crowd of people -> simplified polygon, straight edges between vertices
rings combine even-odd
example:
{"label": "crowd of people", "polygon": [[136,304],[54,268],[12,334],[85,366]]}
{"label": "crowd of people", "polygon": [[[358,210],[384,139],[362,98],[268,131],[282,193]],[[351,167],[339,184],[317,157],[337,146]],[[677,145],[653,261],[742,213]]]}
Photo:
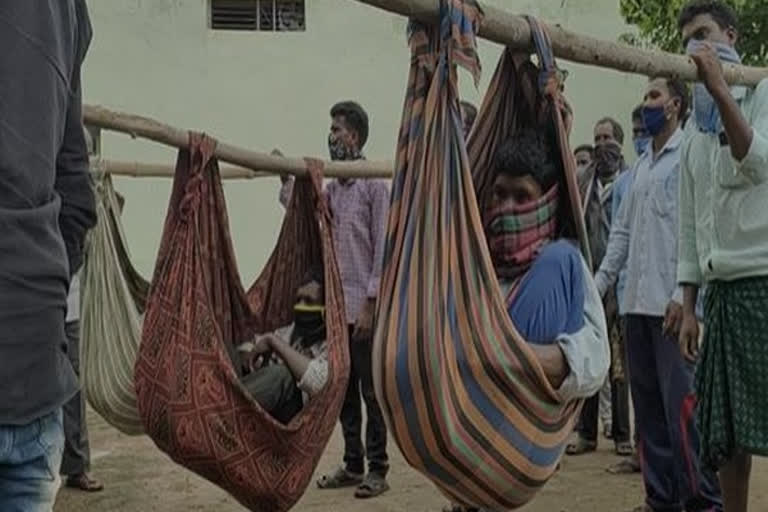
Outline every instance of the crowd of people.
{"label": "crowd of people", "polygon": [[[522,129],[502,145],[496,154],[491,192],[480,204],[489,252],[509,316],[563,401],[585,400],[573,440],[565,449],[569,457],[596,451],[600,429],[622,459],[607,469],[610,473],[641,473],[647,499],[636,511],[747,511],[751,455],[768,455],[768,343],[768,211],[760,204],[768,189],[768,79],[753,87],[727,85],[721,63],[740,62],[737,25],[733,10],[718,0],[694,0],[679,12],[679,29],[687,51],[699,70],[700,81],[690,88],[679,80],[654,76],[638,94],[639,105],[631,112],[634,164],[624,157],[625,130],[611,115],[595,121],[592,143],[579,145],[573,150],[592,263],[590,268],[580,251],[555,130]],[[11,29],[0,32],[0,56],[0,352],[0,510],[50,511],[63,474],[69,487],[97,492],[103,488],[90,474],[84,398],[77,392],[79,277],[85,235],[97,220],[88,167],[88,142],[81,123],[80,68],[92,35],[83,0],[56,2],[5,3],[0,6],[0,20]],[[385,180],[333,179],[325,188],[349,329],[350,378],[340,417],[345,446],[342,465],[316,482],[320,489],[354,488],[356,498],[372,498],[388,491],[387,427],[373,387],[371,350],[388,220],[389,186]],[[309,270],[297,292],[293,324],[240,343],[243,388],[276,419],[287,424],[324,386],[328,378],[323,266],[320,260]],[[328,149],[332,160],[360,160],[369,135],[369,116],[360,104],[346,100],[331,107]],[[468,136],[478,113],[474,105],[460,103],[464,135]],[[293,178],[283,177],[279,200],[286,206],[292,194]],[[447,511],[477,510],[449,504]]]}

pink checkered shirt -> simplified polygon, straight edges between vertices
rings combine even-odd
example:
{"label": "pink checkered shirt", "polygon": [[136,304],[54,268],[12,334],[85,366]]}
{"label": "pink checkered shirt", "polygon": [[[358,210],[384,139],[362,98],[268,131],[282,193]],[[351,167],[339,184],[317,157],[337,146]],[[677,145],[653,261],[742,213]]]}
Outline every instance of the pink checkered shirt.
{"label": "pink checkered shirt", "polygon": [[[388,183],[383,180],[335,180],[326,185],[325,193],[333,218],[333,236],[343,289],[348,324],[355,324],[366,299],[377,298],[382,268],[388,218],[390,193]],[[288,180],[282,186],[280,192],[280,203],[287,207],[292,193],[293,180]]]}

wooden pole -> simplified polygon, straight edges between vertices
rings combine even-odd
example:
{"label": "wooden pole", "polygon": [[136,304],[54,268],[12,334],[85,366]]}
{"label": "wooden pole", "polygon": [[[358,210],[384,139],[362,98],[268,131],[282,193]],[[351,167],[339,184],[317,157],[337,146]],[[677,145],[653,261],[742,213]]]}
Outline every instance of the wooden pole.
{"label": "wooden pole", "polygon": [[[140,137],[177,148],[188,148],[188,131],[168,125],[147,117],[113,111],[100,106],[83,105],[83,115],[85,124],[127,134],[133,137]],[[303,159],[270,155],[241,148],[219,141],[213,154],[221,161],[261,173],[282,174],[290,174],[301,176],[306,175],[306,165]],[[359,160],[352,162],[325,161],[324,173],[326,177],[347,178],[392,178],[394,163],[387,161],[375,161]]]}
{"label": "wooden pole", "polygon": [[[175,166],[167,164],[148,163],[132,161],[124,161],[108,159],[91,160],[91,172],[106,173],[116,176],[120,176],[140,178],[172,178],[175,174]],[[270,172],[256,171],[242,167],[232,166],[220,166],[220,174],[223,179],[250,179],[264,177],[273,177],[276,175]]]}
{"label": "wooden pole", "polygon": [[[555,56],[569,61],[652,77],[661,76],[691,81],[698,81],[697,67],[689,57],[665,52],[644,50],[616,42],[610,42],[569,31],[557,25],[544,25],[549,34]],[[480,5],[486,15],[479,31],[480,37],[510,47],[527,49],[532,47],[532,39],[528,22],[522,17],[489,5]],[[439,0],[357,0],[363,3],[394,13],[417,19],[427,23],[436,21],[439,14]],[[751,67],[729,64],[723,64],[727,83],[754,86],[768,76],[768,68]]]}

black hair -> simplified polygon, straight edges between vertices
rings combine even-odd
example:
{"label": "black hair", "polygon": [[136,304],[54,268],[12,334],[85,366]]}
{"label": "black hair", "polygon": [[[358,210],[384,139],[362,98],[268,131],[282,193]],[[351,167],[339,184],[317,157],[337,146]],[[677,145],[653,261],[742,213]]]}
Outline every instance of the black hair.
{"label": "black hair", "polygon": [[682,31],[683,27],[691,22],[698,16],[704,14],[709,14],[721,29],[725,30],[731,28],[738,30],[737,16],[734,10],[730,5],[718,0],[692,0],[685,5],[680,12],[678,18],[678,29]]}
{"label": "black hair", "polygon": [[369,123],[368,116],[364,109],[357,103],[353,101],[342,101],[334,105],[331,109],[330,113],[331,117],[343,116],[344,120],[348,127],[357,133],[360,146],[358,149],[362,150],[368,138],[369,132]]}
{"label": "black hair", "polygon": [[471,125],[474,124],[477,114],[477,108],[471,103],[467,101],[461,101],[460,104],[461,108],[467,113],[467,117],[466,122]]}
{"label": "black hair", "polygon": [[515,177],[530,175],[540,186],[543,192],[548,191],[551,187],[559,182],[563,176],[563,167],[558,151],[539,134],[531,129],[525,129],[503,143],[496,154],[495,169],[497,175],[506,174]]}
{"label": "black hair", "polygon": [[660,79],[665,80],[671,98],[678,98],[680,101],[680,110],[679,119],[681,122],[687,119],[689,106],[690,105],[689,92],[688,88],[685,82],[679,79],[672,79],[664,77],[654,77],[650,80]]}
{"label": "black hair", "polygon": [[643,106],[642,104],[637,106],[633,109],[631,116],[632,121],[641,121],[643,120],[642,111]]}
{"label": "black hair", "polygon": [[622,146],[624,142],[624,131],[620,123],[611,117],[604,117],[595,124],[596,126],[608,123],[612,126],[613,135],[617,142]]}
{"label": "black hair", "polygon": [[325,276],[324,267],[322,262],[312,265],[305,273],[301,281],[300,286],[306,285],[312,282],[317,282],[320,286],[321,290],[320,293],[322,297],[324,295],[325,287]]}
{"label": "black hair", "polygon": [[583,144],[577,147],[576,147],[574,151],[574,155],[580,152],[585,151],[589,153],[590,155],[594,156],[594,148],[592,145],[588,144]]}

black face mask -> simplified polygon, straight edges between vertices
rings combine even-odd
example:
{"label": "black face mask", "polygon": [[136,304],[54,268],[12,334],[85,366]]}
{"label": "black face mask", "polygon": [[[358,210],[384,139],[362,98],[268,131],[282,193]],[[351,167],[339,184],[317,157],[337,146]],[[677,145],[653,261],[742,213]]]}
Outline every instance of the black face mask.
{"label": "black face mask", "polygon": [[621,147],[615,143],[605,143],[597,146],[595,150],[595,163],[597,174],[600,178],[608,178],[613,176],[623,169],[624,162]]}
{"label": "black face mask", "polygon": [[336,138],[331,134],[329,134],[328,141],[329,155],[330,153],[331,160],[338,161],[347,161],[358,160],[362,158],[360,151],[348,147],[340,138]]}
{"label": "black face mask", "polygon": [[302,346],[311,346],[325,339],[326,335],[325,320],[324,315],[325,311],[323,306],[314,306],[301,304],[297,304],[294,308],[294,336],[301,340]]}

